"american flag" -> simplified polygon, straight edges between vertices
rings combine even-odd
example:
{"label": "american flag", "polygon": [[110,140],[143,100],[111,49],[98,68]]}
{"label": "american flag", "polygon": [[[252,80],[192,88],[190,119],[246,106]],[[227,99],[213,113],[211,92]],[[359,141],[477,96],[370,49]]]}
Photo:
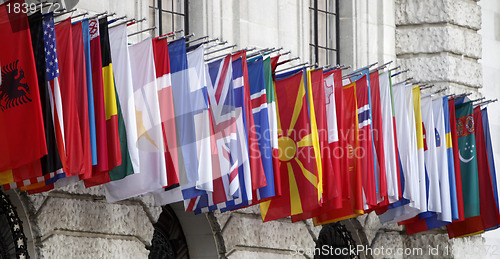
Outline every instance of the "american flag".
{"label": "american flag", "polygon": [[[46,64],[46,68],[51,108],[55,131],[59,152],[61,156],[61,160],[65,161],[65,140],[64,133],[63,112],[61,94],[59,82],[59,69],[57,56],[56,39],[53,13],[48,13],[43,16],[44,44]],[[55,179],[65,177],[64,173],[60,170],[59,170]]]}
{"label": "american flag", "polygon": [[52,81],[59,76],[59,70],[57,56],[56,42],[55,35],[54,22],[53,17],[51,12],[43,17],[43,24],[45,49],[46,69],[48,81]]}

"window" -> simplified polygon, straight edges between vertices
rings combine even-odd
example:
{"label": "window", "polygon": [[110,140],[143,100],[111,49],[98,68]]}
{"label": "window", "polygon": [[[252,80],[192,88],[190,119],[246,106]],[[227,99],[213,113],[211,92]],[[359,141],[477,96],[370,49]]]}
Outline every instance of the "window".
{"label": "window", "polygon": [[155,17],[155,19],[151,25],[151,26],[156,25],[159,36],[170,32],[179,30],[183,29],[185,34],[189,34],[188,5],[188,0],[150,0],[150,17]]}
{"label": "window", "polygon": [[330,65],[335,65],[340,63],[338,52],[339,41],[337,36],[339,23],[337,12],[339,4],[339,0],[310,0],[310,58],[311,56],[310,63],[315,64],[317,63],[320,66]]}

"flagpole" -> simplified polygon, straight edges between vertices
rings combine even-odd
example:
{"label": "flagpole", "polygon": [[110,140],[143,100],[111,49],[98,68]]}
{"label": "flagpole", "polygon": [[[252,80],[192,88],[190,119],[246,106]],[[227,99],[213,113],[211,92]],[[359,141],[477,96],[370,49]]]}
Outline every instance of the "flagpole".
{"label": "flagpole", "polygon": [[75,16],[72,16],[71,19],[74,19],[79,17],[88,15],[89,14],[86,10],[86,12],[79,14]]}
{"label": "flagpole", "polygon": [[208,55],[219,52],[220,51],[222,51],[228,49],[233,48],[237,46],[237,44],[235,44],[219,49],[209,52],[203,54],[206,55]]}
{"label": "flagpole", "polygon": [[156,28],[156,26],[154,26],[149,28],[136,32],[132,33],[126,36],[128,36],[128,37],[132,36],[145,32],[152,30],[155,30]]}

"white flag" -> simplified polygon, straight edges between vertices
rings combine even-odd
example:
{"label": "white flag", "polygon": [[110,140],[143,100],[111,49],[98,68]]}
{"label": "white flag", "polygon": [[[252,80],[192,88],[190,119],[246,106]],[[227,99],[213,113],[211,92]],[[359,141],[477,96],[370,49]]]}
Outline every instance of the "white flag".
{"label": "white flag", "polygon": [[110,182],[105,185],[107,202],[113,202],[133,197],[160,189],[167,185],[166,169],[162,131],[156,81],[152,42],[151,37],[145,40],[129,47],[130,64],[132,68],[132,77],[138,138],[135,143],[139,153],[140,171],[142,173],[130,175],[121,180]]}
{"label": "white flag", "polygon": [[424,154],[425,167],[428,181],[426,181],[428,184],[427,209],[429,211],[441,213],[441,205],[439,181],[439,177],[437,156],[435,132],[432,98],[431,96],[426,96],[421,98],[422,122],[423,122]]}
{"label": "white flag", "polygon": [[442,221],[451,222],[452,220],[451,194],[449,177],[448,172],[448,163],[447,146],[446,131],[444,117],[443,103],[443,99],[444,98],[440,97],[432,101],[433,109],[433,114],[435,126],[436,148],[436,155],[438,166],[438,170],[440,190],[441,206],[442,210],[440,214],[438,214],[438,219]]}
{"label": "white flag", "polygon": [[109,38],[113,63],[114,82],[122,111],[123,119],[125,124],[126,130],[128,149],[134,172],[135,174],[140,172],[139,152],[136,146],[137,138],[137,129],[135,105],[132,81],[132,73],[129,56],[127,41],[127,28],[126,23],[109,29]]}
{"label": "white flag", "polygon": [[381,106],[382,122],[383,138],[384,142],[385,162],[387,182],[387,187],[389,202],[392,203],[399,200],[399,192],[398,171],[397,167],[400,162],[397,161],[393,119],[393,111],[391,95],[391,87],[389,75],[389,72],[384,72],[379,76],[380,94]]}

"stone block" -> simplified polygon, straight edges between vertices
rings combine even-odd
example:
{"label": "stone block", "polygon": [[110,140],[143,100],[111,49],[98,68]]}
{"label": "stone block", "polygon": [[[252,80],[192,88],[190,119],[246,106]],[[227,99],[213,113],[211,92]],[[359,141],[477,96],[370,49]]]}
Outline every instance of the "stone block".
{"label": "stone block", "polygon": [[443,234],[437,234],[433,233],[429,234],[425,233],[406,236],[404,239],[405,247],[412,248],[421,248],[423,253],[420,255],[413,253],[405,258],[452,258],[452,243],[451,243],[447,233]]}
{"label": "stone block", "polygon": [[39,258],[118,258],[147,258],[149,252],[141,242],[137,241],[115,239],[105,238],[68,236],[64,235],[54,235],[46,240],[40,250]]}
{"label": "stone block", "polygon": [[481,7],[476,2],[460,0],[430,0],[426,1],[418,0],[396,0],[395,8],[396,10],[396,25],[426,24],[433,23],[449,23],[477,30],[481,29]]}
{"label": "stone block", "polygon": [[[482,87],[482,67],[476,60],[442,52],[441,54],[417,55],[409,55],[402,58],[399,56],[396,63],[402,67],[411,70],[404,76],[412,77],[417,81],[424,82],[448,82],[470,87],[475,88]],[[395,78],[392,82],[397,82],[399,78]]]}
{"label": "stone block", "polygon": [[396,30],[396,55],[407,54],[430,53],[449,52],[477,59],[481,58],[482,54],[482,36],[475,31],[461,27],[453,25],[440,24],[435,26],[408,26],[398,27]]}
{"label": "stone block", "polygon": [[41,208],[38,216],[37,221],[41,236],[45,236],[54,230],[59,229],[84,232],[135,236],[147,243],[150,243],[153,235],[153,228],[151,223],[142,206],[138,205],[133,205],[107,204],[103,202],[84,200],[63,198],[49,197],[46,202],[45,206]]}
{"label": "stone block", "polygon": [[369,250],[365,247],[363,252],[358,249],[358,254],[370,256],[376,259],[379,258],[404,258],[404,255],[399,255],[397,249],[400,248],[404,248],[403,238],[401,235],[394,233],[390,233],[378,232],[373,241],[369,247],[373,250]]}
{"label": "stone block", "polygon": [[494,250],[496,247],[486,247],[485,244],[484,238],[478,235],[476,236],[467,237],[461,238],[456,238],[449,241],[453,244],[451,253],[454,258],[483,258],[489,256],[488,258],[493,258],[498,255],[498,249]]}
{"label": "stone block", "polygon": [[227,251],[229,251],[235,247],[240,245],[273,249],[282,249],[289,250],[294,246],[302,248],[314,248],[315,244],[304,223],[301,222],[293,223],[287,220],[279,220],[263,223],[259,217],[234,213],[232,218],[228,223],[222,233]]}

